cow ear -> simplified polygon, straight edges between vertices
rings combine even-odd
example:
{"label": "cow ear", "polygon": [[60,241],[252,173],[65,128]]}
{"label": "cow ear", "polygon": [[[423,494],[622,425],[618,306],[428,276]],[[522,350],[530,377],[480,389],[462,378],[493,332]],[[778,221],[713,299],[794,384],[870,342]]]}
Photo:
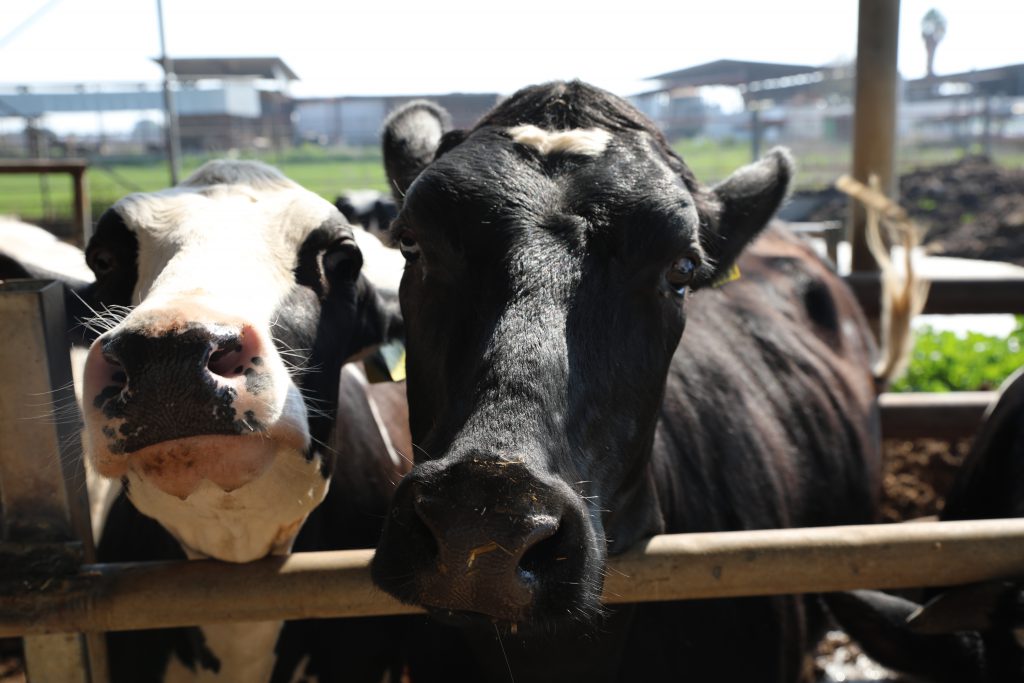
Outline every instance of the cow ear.
{"label": "cow ear", "polygon": [[766,226],[786,197],[794,170],[794,163],[788,151],[782,148],[775,148],[765,157],[736,171],[712,189],[702,212],[703,246],[713,262],[715,270],[712,281],[718,280],[728,273],[743,250]]}
{"label": "cow ear", "polygon": [[382,137],[382,149],[386,174],[395,200],[400,206],[408,188],[419,174],[434,158],[443,137],[452,126],[448,112],[437,104],[424,100],[414,100],[395,110],[385,120]]}
{"label": "cow ear", "polygon": [[137,269],[138,241],[134,232],[128,228],[121,214],[114,209],[108,209],[102,215],[97,223],[94,233],[85,250],[86,263],[93,272],[96,278],[95,282],[90,286],[89,293],[93,303],[102,306],[129,306],[138,275]]}

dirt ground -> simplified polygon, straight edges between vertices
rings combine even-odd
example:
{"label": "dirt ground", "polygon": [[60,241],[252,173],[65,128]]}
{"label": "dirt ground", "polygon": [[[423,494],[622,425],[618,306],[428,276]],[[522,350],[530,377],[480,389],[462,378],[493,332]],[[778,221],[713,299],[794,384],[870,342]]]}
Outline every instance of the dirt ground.
{"label": "dirt ground", "polygon": [[[917,222],[927,229],[925,241],[930,251],[951,256],[1007,261],[1024,266],[1024,170],[1003,168],[980,156],[969,156],[957,162],[917,169],[902,176],[899,183],[899,201]],[[849,200],[837,190],[828,189],[817,192],[797,193],[795,198],[816,198],[820,202],[802,219],[807,221],[846,220]]]}
{"label": "dirt ground", "polygon": [[918,439],[913,441],[895,440],[885,440],[884,445],[882,514],[885,522],[898,522],[937,514],[941,508],[957,471],[970,448],[971,439],[964,439],[948,442],[931,439]]}

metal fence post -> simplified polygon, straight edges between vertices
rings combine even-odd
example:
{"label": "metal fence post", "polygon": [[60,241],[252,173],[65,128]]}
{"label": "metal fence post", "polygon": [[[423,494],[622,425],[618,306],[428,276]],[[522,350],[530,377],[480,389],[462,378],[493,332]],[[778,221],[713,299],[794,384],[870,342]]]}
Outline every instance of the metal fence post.
{"label": "metal fence post", "polygon": [[[80,418],[75,400],[67,342],[62,284],[51,281],[11,281],[0,285],[0,376],[4,384],[0,397],[0,503],[2,531],[0,578],[24,591],[32,591],[55,575],[75,573],[80,563],[95,561],[88,506],[88,495],[78,435]],[[32,683],[103,683],[107,680],[105,649],[102,634],[52,634],[24,638],[26,668]]]}

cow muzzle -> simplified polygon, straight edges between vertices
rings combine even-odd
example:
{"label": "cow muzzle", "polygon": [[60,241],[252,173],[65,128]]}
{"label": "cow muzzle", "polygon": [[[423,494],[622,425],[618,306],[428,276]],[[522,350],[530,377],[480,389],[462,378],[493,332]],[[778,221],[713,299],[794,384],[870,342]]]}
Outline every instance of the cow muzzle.
{"label": "cow muzzle", "polygon": [[570,488],[554,478],[536,476],[522,463],[489,457],[473,457],[445,467],[432,462],[416,467],[400,486],[372,567],[376,583],[401,599],[446,612],[475,613],[519,624],[558,618],[570,605],[578,610],[596,605],[601,589],[600,554],[582,501]]}
{"label": "cow muzzle", "polygon": [[96,340],[86,360],[83,395],[88,451],[99,474],[119,478],[129,467],[165,492],[180,497],[187,496],[201,480],[207,479],[229,492],[262,475],[283,445],[302,452],[307,447],[302,429],[279,428],[289,382],[272,345],[253,326],[246,324],[208,324],[192,322],[154,330],[144,325],[126,325]]}

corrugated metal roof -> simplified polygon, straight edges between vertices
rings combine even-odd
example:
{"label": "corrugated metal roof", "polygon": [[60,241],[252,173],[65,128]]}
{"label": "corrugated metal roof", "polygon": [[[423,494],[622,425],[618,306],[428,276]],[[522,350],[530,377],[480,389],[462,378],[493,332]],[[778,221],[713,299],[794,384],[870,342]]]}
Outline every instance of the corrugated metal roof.
{"label": "corrugated metal roof", "polygon": [[[300,80],[296,73],[278,57],[231,57],[229,58],[172,58],[174,73],[180,78],[252,77],[275,79],[282,75],[289,80]],[[152,59],[159,64],[162,61],[158,58]]]}
{"label": "corrugated metal roof", "polygon": [[735,86],[753,82],[813,72],[823,68],[818,66],[743,61],[723,59],[649,77],[644,80],[659,80],[669,82],[674,86],[700,86],[723,85]]}
{"label": "corrugated metal roof", "polygon": [[975,94],[1005,95],[1015,97],[1024,96],[1024,64],[1012,64],[997,67],[947,74],[938,74],[934,76],[910,80],[906,82],[907,96],[912,99],[930,99],[941,96],[940,89],[944,83],[967,83],[971,85]]}

